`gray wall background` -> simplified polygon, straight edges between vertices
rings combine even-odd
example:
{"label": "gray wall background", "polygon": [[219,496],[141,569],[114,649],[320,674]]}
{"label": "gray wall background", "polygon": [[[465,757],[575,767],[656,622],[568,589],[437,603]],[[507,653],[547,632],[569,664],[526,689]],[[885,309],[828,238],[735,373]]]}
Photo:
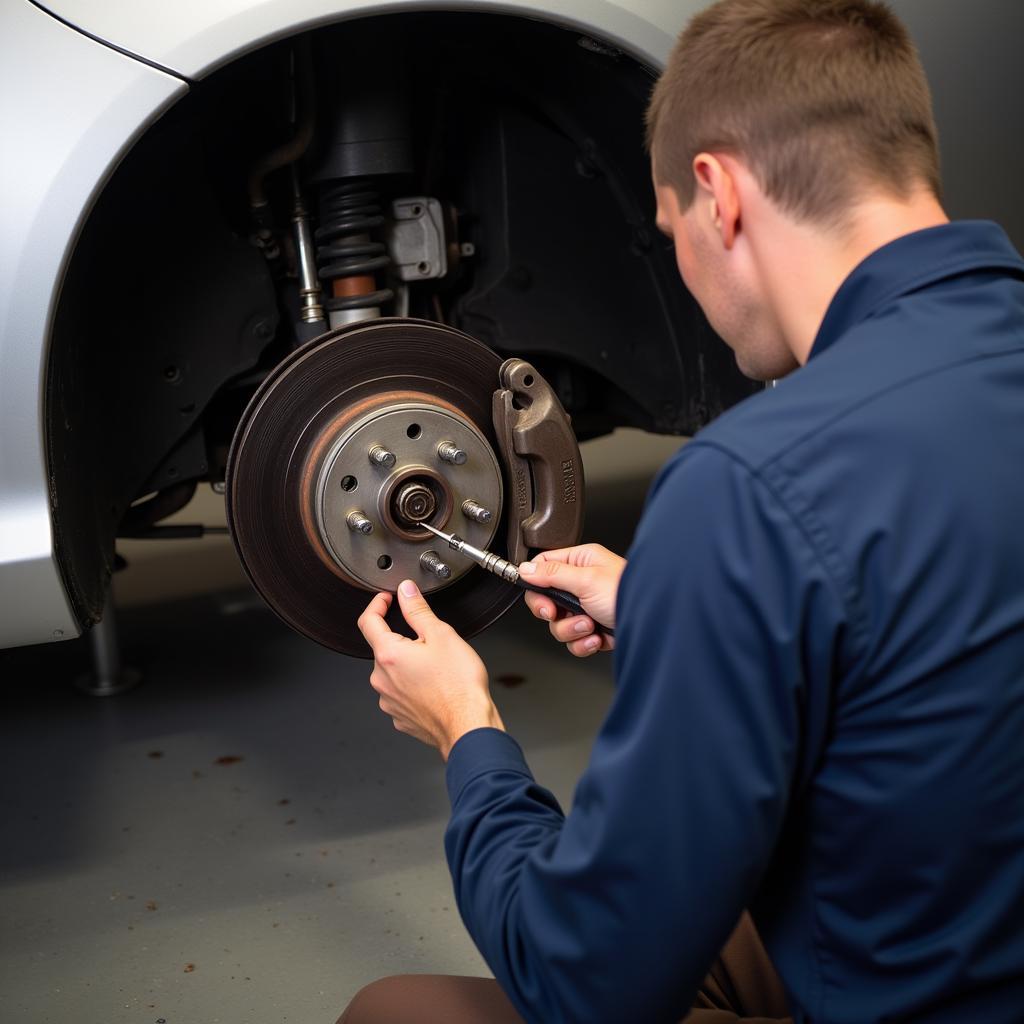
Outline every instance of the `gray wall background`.
{"label": "gray wall background", "polygon": [[891,0],[890,6],[907,23],[915,39],[931,83],[940,134],[947,210],[952,218],[988,218],[1001,222],[1019,250],[1024,248],[1024,94],[1024,4],[1021,0]]}

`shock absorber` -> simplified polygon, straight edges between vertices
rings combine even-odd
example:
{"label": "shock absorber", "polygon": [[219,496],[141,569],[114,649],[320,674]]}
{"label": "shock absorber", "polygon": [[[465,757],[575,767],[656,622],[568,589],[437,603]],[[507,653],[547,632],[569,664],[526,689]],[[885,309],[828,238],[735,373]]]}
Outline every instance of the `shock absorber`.
{"label": "shock absorber", "polygon": [[319,227],[316,233],[318,270],[326,295],[323,305],[327,312],[331,328],[381,315],[381,305],[395,297],[391,288],[378,288],[376,274],[391,264],[384,242],[373,237],[385,223],[379,195],[368,178],[328,183],[321,190]]}

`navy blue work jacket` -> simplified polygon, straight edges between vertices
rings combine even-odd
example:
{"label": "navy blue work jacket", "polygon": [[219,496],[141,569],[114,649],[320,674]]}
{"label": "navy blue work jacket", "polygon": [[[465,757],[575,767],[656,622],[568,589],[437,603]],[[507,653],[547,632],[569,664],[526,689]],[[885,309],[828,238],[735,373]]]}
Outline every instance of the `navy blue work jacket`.
{"label": "navy blue work jacket", "polygon": [[463,920],[498,980],[527,1021],[638,1024],[678,1021],[743,908],[748,905],[787,988],[795,1020],[837,1024],[895,1021],[1018,1024],[1024,1020],[1024,263],[996,224],[966,221],[913,233],[877,250],[850,275],[831,302],[806,366],[720,417],[670,460],[653,485],[619,591],[615,697],[567,816],[533,779],[516,743],[498,730],[474,730],[454,745],[446,771],[453,809],[445,845]]}

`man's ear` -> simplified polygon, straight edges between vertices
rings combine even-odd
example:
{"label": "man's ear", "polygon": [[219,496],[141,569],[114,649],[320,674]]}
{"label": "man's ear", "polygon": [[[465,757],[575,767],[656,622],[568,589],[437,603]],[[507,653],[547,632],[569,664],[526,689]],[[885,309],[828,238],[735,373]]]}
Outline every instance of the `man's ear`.
{"label": "man's ear", "polygon": [[732,249],[740,226],[740,203],[736,180],[730,170],[714,155],[704,152],[695,155],[692,166],[696,181],[698,193],[695,201],[711,203],[711,220],[726,249]]}

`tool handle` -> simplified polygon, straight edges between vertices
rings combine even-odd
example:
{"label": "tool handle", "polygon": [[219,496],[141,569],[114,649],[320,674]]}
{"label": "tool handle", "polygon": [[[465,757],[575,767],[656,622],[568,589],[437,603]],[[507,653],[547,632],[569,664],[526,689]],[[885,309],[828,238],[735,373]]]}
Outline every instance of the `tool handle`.
{"label": "tool handle", "polygon": [[518,585],[523,589],[547,596],[563,609],[575,615],[587,615],[595,622],[595,634],[614,638],[614,630],[601,624],[583,608],[578,598],[570,592],[554,587],[541,587],[530,584],[520,579]]}

